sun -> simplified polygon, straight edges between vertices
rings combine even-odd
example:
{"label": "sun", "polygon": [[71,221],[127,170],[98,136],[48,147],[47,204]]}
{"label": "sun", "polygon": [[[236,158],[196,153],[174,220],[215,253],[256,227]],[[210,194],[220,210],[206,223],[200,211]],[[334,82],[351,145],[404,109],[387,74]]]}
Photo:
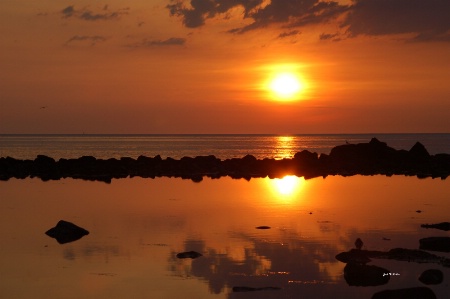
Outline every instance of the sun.
{"label": "sun", "polygon": [[270,80],[268,86],[269,89],[272,93],[275,99],[286,100],[291,100],[296,99],[303,88],[303,85],[298,75],[292,72],[281,72],[274,75]]}

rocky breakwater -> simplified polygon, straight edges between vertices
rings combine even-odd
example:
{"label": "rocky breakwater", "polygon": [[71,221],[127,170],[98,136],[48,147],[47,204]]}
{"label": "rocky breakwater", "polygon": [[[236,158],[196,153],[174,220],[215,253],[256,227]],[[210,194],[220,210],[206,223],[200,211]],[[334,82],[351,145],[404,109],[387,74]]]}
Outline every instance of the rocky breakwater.
{"label": "rocky breakwater", "polygon": [[268,158],[258,159],[251,155],[240,158],[222,160],[213,156],[184,157],[178,160],[169,157],[163,160],[160,156],[150,157],[141,156],[136,159],[125,157],[118,159],[100,159],[90,156],[84,156],[77,159],[60,159],[56,161],[50,157],[39,155],[33,160],[20,160],[9,157],[0,157],[0,180],[7,180],[11,178],[18,178],[37,177],[43,180],[57,180],[63,178],[75,178],[108,182],[115,178],[123,178],[136,176],[145,178],[166,177],[179,177],[199,182],[205,177],[218,178],[225,176],[248,179],[258,177],[278,178],[287,175],[295,175],[301,177],[309,178],[332,175],[341,175],[346,176],[359,174],[364,175],[400,175],[417,176],[421,178],[429,177],[445,179],[450,173],[450,154],[442,154],[430,155],[424,146],[418,142],[409,150],[397,150],[390,147],[385,143],[373,138],[369,143],[347,144],[334,147],[329,155],[313,153],[306,150],[296,153],[292,159],[277,160]]}

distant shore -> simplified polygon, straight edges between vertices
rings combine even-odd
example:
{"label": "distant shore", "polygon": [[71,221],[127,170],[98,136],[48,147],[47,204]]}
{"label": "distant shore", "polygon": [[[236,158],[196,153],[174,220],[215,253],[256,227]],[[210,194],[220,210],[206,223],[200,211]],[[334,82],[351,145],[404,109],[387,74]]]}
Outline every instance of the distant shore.
{"label": "distant shore", "polygon": [[109,183],[113,179],[132,177],[154,178],[159,177],[179,177],[199,182],[205,177],[218,178],[227,176],[237,179],[243,178],[247,179],[263,177],[280,178],[286,175],[294,175],[307,178],[324,177],[331,175],[349,176],[354,175],[399,175],[416,176],[420,178],[428,177],[446,179],[450,173],[450,154],[442,154],[430,155],[425,147],[419,141],[409,150],[397,150],[380,141],[374,137],[369,143],[347,144],[334,147],[329,154],[319,154],[304,150],[295,154],[294,158],[278,160],[266,158],[258,159],[251,155],[247,155],[242,158],[235,158],[222,160],[213,156],[184,157],[178,160],[169,157],[163,160],[160,156],[150,157],[140,156],[136,159],[128,157],[105,159],[98,159],[92,156],[84,156],[77,159],[60,159],[56,161],[51,157],[39,155],[33,160],[21,160],[10,157],[0,157],[0,180],[6,181],[12,178],[24,179],[30,177],[38,177],[44,181],[68,178],[101,181]]}

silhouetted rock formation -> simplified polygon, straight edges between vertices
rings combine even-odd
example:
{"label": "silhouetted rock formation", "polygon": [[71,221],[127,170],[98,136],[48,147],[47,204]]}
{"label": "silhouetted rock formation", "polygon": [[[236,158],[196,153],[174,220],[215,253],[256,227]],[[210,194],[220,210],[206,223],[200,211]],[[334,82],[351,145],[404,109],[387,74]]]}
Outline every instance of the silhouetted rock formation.
{"label": "silhouetted rock formation", "polygon": [[372,297],[372,299],[397,299],[401,298],[414,299],[436,299],[436,296],[432,290],[426,287],[416,287],[412,288],[409,288],[393,290],[387,290],[375,293]]}
{"label": "silhouetted rock formation", "polygon": [[420,244],[420,249],[425,250],[435,251],[444,252],[450,252],[450,237],[427,237],[429,238],[424,238],[419,240]]}
{"label": "silhouetted rock formation", "polygon": [[421,227],[429,229],[428,228],[438,229],[440,230],[449,231],[450,229],[450,223],[448,222],[441,222],[443,223],[433,224],[422,224]]}
{"label": "silhouetted rock formation", "polygon": [[430,270],[426,270],[420,275],[419,280],[420,281],[425,284],[428,285],[432,285],[439,284],[443,282],[443,272],[437,269],[428,269]]}
{"label": "silhouetted rock formation", "polygon": [[344,271],[344,277],[346,281],[349,286],[376,286],[385,284],[389,282],[390,276],[390,271],[380,267],[373,265],[367,265],[356,263],[350,262],[345,266]]}
{"label": "silhouetted rock formation", "polygon": [[205,177],[217,178],[228,176],[238,179],[243,178],[248,180],[255,177],[266,177],[275,178],[287,175],[294,175],[309,178],[331,175],[341,175],[346,176],[359,174],[366,175],[401,175],[416,176],[420,178],[431,177],[445,179],[450,173],[450,154],[444,154],[430,155],[422,144],[416,143],[409,151],[392,149],[385,143],[373,138],[369,143],[347,144],[334,147],[329,155],[313,153],[306,150],[296,153],[292,159],[275,160],[267,158],[260,160],[251,155],[240,158],[221,160],[213,156],[184,157],[179,160],[171,158],[162,159],[159,155],[152,158],[141,156],[136,159],[125,157],[118,159],[97,159],[91,156],[84,156],[77,159],[61,159],[57,161],[47,156],[39,155],[33,160],[20,160],[9,157],[0,157],[0,180],[7,180],[13,178],[39,177],[43,180],[56,180],[67,177],[109,182],[113,179],[137,176],[147,178],[164,177],[179,177],[199,182]]}
{"label": "silhouetted rock formation", "polygon": [[83,237],[84,236],[89,234],[89,232],[83,228],[80,227],[70,222],[64,221],[65,220],[60,220],[55,227],[48,230],[45,234],[51,237],[56,239],[58,243],[63,244],[75,241]]}
{"label": "silhouetted rock formation", "polygon": [[450,267],[450,259],[432,254],[425,251],[419,250],[399,248],[395,248],[388,251],[375,251],[352,249],[347,252],[343,252],[336,255],[336,259],[344,263],[357,263],[362,264],[370,262],[373,258],[378,259],[391,259],[399,261],[404,261],[420,263],[434,263],[439,264],[445,267]]}

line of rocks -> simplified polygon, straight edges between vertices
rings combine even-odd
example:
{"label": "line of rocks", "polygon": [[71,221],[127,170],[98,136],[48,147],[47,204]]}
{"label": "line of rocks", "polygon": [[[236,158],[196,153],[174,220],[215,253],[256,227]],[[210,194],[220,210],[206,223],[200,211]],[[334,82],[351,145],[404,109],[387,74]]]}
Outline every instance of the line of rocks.
{"label": "line of rocks", "polygon": [[84,156],[77,159],[60,159],[56,161],[50,157],[39,155],[33,160],[21,160],[10,157],[0,157],[0,180],[7,180],[11,178],[17,178],[38,177],[45,181],[50,180],[58,180],[62,178],[73,178],[111,182],[112,178],[141,177],[145,178],[166,177],[179,177],[199,182],[205,177],[217,178],[228,176],[238,179],[243,178],[248,180],[252,178],[261,177],[279,178],[288,175],[302,176],[306,178],[323,177],[330,175],[338,175],[347,176],[359,174],[364,175],[405,175],[423,178],[429,177],[445,179],[450,173],[450,154],[442,154],[430,155],[424,146],[418,142],[409,150],[397,150],[390,147],[385,143],[373,138],[369,143],[347,144],[334,147],[329,155],[313,153],[306,150],[296,153],[293,159],[286,159],[278,160],[266,158],[258,159],[251,155],[240,158],[222,160],[212,155],[208,156],[184,157],[178,160],[169,157],[163,160],[160,156],[150,157],[140,156],[136,159],[128,157],[106,159],[97,159],[91,156]]}

